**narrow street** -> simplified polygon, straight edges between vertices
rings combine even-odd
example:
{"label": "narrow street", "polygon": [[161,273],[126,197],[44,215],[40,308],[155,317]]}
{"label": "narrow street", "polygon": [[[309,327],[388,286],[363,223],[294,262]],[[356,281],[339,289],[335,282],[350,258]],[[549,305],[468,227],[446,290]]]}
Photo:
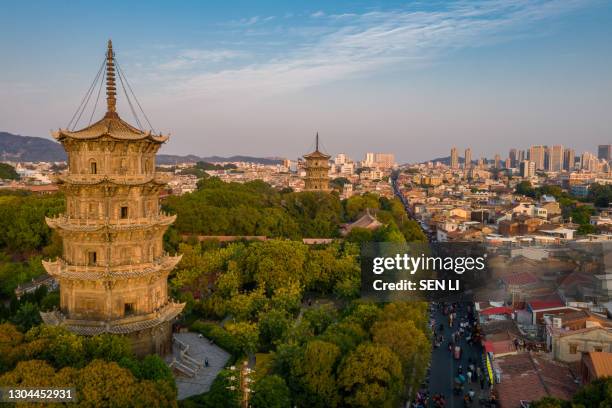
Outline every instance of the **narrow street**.
{"label": "narrow street", "polygon": [[[427,407],[438,407],[432,397],[442,395],[445,401],[444,407],[458,408],[467,406],[472,407],[486,406],[479,403],[480,398],[489,399],[489,388],[488,381],[484,380],[484,386],[481,391],[480,377],[462,385],[461,392],[455,395],[453,391],[455,380],[459,374],[459,369],[461,365],[463,376],[467,377],[467,372],[471,363],[480,368],[481,375],[486,379],[485,368],[482,359],[483,352],[481,344],[469,344],[465,336],[460,336],[458,344],[461,348],[461,358],[457,360],[449,349],[449,342],[452,342],[452,334],[458,331],[461,323],[469,320],[467,311],[468,303],[457,304],[456,317],[451,328],[448,317],[444,314],[442,308],[433,302],[429,307],[432,308],[431,317],[435,322],[436,333],[443,335],[443,340],[439,347],[433,347],[432,352],[430,370],[428,379],[429,385],[427,392],[429,397]],[[392,177],[393,190],[402,203],[409,218],[414,219],[408,203],[401,193],[396,179]],[[466,404],[463,397],[472,389],[475,394],[471,403]],[[427,231],[423,231],[430,242],[433,238]],[[443,330],[439,331],[442,323]]]}
{"label": "narrow street", "polygon": [[[429,387],[430,407],[436,407],[431,398],[435,395],[443,395],[446,402],[446,407],[464,407],[463,396],[471,390],[476,391],[471,406],[476,407],[480,406],[478,402],[480,397],[488,398],[488,385],[485,380],[484,390],[481,391],[480,378],[473,382],[464,384],[462,392],[458,395],[453,395],[453,387],[461,365],[465,378],[471,361],[476,366],[480,366],[481,375],[485,377],[485,369],[482,363],[482,348],[480,344],[470,345],[463,335],[458,343],[462,351],[460,360],[456,360],[449,348],[452,333],[459,330],[459,323],[467,320],[467,304],[458,304],[457,317],[453,323],[453,327],[449,327],[449,319],[436,307],[433,317],[439,334],[443,332],[443,341],[439,348],[433,348],[432,355]],[[439,331],[440,324],[444,324],[443,331]]]}

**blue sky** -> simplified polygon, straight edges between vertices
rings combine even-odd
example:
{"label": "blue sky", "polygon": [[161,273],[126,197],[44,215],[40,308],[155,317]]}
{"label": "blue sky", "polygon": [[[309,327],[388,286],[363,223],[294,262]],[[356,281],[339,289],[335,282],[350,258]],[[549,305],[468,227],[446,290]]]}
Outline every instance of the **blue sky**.
{"label": "blue sky", "polygon": [[[295,158],[312,148],[315,131],[319,131],[325,148],[331,153],[344,152],[359,159],[366,151],[393,151],[401,161],[419,161],[448,154],[449,146],[472,147],[474,156],[504,154],[512,147],[524,148],[531,144],[565,144],[583,152],[612,139],[612,1],[598,0],[382,1],[180,1],[107,1],[103,2],[43,1],[4,2],[0,7],[0,99],[0,129],[20,134],[48,137],[49,130],[66,126],[102,62],[107,38],[113,38],[116,55],[155,129],[171,133],[171,140],[162,150],[168,153],[211,155],[244,154]],[[118,97],[123,118],[133,121],[122,94]]]}

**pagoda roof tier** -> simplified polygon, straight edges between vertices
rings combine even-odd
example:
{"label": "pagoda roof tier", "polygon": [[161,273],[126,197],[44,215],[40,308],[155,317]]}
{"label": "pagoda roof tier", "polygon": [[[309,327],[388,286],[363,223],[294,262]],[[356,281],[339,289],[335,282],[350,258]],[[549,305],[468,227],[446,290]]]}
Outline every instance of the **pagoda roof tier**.
{"label": "pagoda roof tier", "polygon": [[83,174],[76,174],[64,173],[53,177],[58,184],[64,183],[74,185],[89,185],[110,184],[130,186],[135,186],[149,184],[166,185],[172,176],[164,173],[156,173],[152,176],[143,176],[105,175]]}
{"label": "pagoda roof tier", "polygon": [[71,218],[65,215],[61,215],[54,217],[45,217],[47,225],[52,228],[57,228],[68,231],[75,232],[119,231],[138,230],[161,226],[170,226],[176,219],[176,215],[169,215],[162,213],[156,216],[131,219],[116,219],[111,222],[108,218],[92,219]]}
{"label": "pagoda roof tier", "polygon": [[52,132],[52,136],[60,142],[66,139],[83,140],[92,140],[107,137],[115,140],[128,141],[149,140],[155,143],[163,143],[168,140],[168,136],[161,134],[155,134],[150,131],[143,131],[132,126],[120,118],[116,112],[108,112],[101,120],[89,126],[77,131],[62,129]]}
{"label": "pagoda roof tier", "polygon": [[303,156],[306,159],[328,159],[332,156],[323,153],[321,152],[318,149],[313,152],[310,153]]}
{"label": "pagoda roof tier", "polygon": [[62,326],[74,333],[82,335],[96,335],[105,333],[116,334],[128,334],[152,328],[164,323],[172,320],[181,313],[186,304],[170,301],[163,306],[151,313],[140,315],[129,316],[124,318],[105,321],[70,319],[61,312],[57,310],[49,312],[41,312],[41,316],[44,322],[49,325]]}
{"label": "pagoda roof tier", "polygon": [[153,262],[130,265],[106,266],[93,266],[71,265],[60,258],[53,261],[42,261],[44,267],[48,274],[57,278],[72,280],[87,281],[109,281],[143,277],[171,270],[176,266],[181,259],[183,255],[173,256],[165,255]]}

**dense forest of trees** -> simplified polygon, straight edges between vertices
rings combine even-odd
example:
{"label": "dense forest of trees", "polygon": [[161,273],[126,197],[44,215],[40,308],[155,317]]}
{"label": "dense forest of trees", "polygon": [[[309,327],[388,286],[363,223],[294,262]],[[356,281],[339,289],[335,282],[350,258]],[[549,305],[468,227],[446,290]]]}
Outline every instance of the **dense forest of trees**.
{"label": "dense forest of trees", "polygon": [[162,359],[155,355],[148,356],[141,360],[135,358],[132,354],[130,345],[127,339],[121,336],[105,335],[90,337],[79,336],[62,328],[41,325],[32,328],[25,333],[9,323],[0,324],[0,385],[16,387],[72,387],[76,388],[80,406],[89,407],[116,406],[136,406],[169,407],[177,406],[176,397],[176,387],[171,371]]}
{"label": "dense forest of trees", "polygon": [[337,195],[317,192],[279,192],[260,180],[243,184],[222,182],[217,178],[200,179],[197,192],[171,197],[164,204],[164,210],[181,215],[168,235],[169,241],[175,248],[179,241],[178,234],[225,235],[262,235],[274,238],[287,238],[295,240],[303,238],[330,238],[339,237],[341,224],[355,220],[369,208],[392,231],[399,230],[407,240],[426,240],[416,223],[406,217],[398,199],[389,199],[373,194],[356,195],[342,202]]}
{"label": "dense forest of trees", "polygon": [[[424,303],[376,305],[358,301],[360,282],[359,243],[370,240],[400,242],[426,240],[416,223],[408,219],[399,201],[372,194],[357,195],[343,201],[334,193],[279,191],[260,181],[236,184],[209,177],[201,179],[196,192],[166,199],[164,209],[179,216],[165,237],[168,249],[184,254],[169,283],[174,296],[188,303],[182,321],[208,337],[232,354],[233,360],[256,353],[267,355],[271,362],[253,386],[253,407],[287,407],[297,404],[317,406],[393,406],[408,394],[406,384],[416,384],[421,381],[429,346]],[[5,227],[0,233],[0,296],[10,301],[0,311],[0,315],[0,384],[26,386],[42,382],[51,385],[75,384],[85,406],[103,406],[113,399],[124,401],[129,397],[151,406],[172,406],[176,397],[174,382],[162,361],[135,360],[123,338],[110,336],[84,338],[60,329],[41,326],[39,310],[50,310],[59,303],[57,293],[47,293],[45,288],[16,300],[14,287],[43,273],[40,259],[61,254],[61,240],[44,224],[44,217],[64,211],[63,195],[36,196],[15,192],[0,194],[0,222]],[[301,238],[340,238],[340,226],[358,218],[368,210],[384,224],[376,231],[354,229],[346,239],[323,245],[308,246],[301,242]],[[229,406],[238,400],[224,385],[228,375],[224,370],[208,393],[181,403],[186,406]],[[181,235],[266,235],[267,241],[230,243],[182,241]],[[95,385],[94,378],[109,373],[114,377]],[[374,372],[365,369],[372,363],[381,369]],[[125,391],[119,395],[118,384],[125,384]]]}
{"label": "dense forest of trees", "polygon": [[[394,407],[407,396],[410,388],[415,389],[424,377],[430,352],[427,323],[427,304],[417,302],[399,302],[382,305],[354,302],[339,310],[331,303],[305,308],[296,320],[290,312],[278,306],[261,311],[256,318],[226,324],[226,329],[210,323],[196,322],[192,328],[229,343],[224,336],[241,345],[239,353],[252,352],[266,345],[271,351],[269,364],[258,368],[258,379],[254,385],[253,407],[280,407],[303,406],[324,408],[341,406],[354,407]],[[235,393],[227,389],[227,372],[218,377],[209,393],[189,399],[183,405],[187,407],[203,406],[208,407],[239,407]],[[218,405],[223,400],[226,405]]]}
{"label": "dense forest of trees", "polygon": [[51,257],[61,254],[61,241],[58,236],[51,231],[44,222],[44,217],[57,214],[64,210],[64,200],[62,195],[58,194],[43,196],[36,196],[20,192],[2,192],[0,196],[0,247],[0,297],[10,297],[17,285],[29,281],[43,273],[41,261],[42,257]]}

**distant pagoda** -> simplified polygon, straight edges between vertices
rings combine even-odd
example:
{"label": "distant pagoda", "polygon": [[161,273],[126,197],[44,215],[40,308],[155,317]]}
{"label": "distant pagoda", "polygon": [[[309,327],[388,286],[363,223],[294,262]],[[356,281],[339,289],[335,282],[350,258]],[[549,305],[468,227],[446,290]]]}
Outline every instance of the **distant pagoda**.
{"label": "distant pagoda", "polygon": [[63,240],[63,255],[55,261],[42,261],[46,271],[60,282],[60,310],[40,314],[46,324],[63,326],[75,333],[85,335],[108,333],[128,336],[137,355],[164,354],[171,350],[172,320],[184,309],[184,304],[172,302],[168,296],[168,274],[180,260],[181,256],[171,256],[163,251],[163,234],[176,218],[160,212],[158,195],[168,180],[155,171],[155,155],[161,145],[168,140],[167,136],[137,129],[121,119],[116,111],[115,65],[112,43],[109,39],[105,62],[107,107],[106,115],[98,122],[78,131],[62,129],[52,134],[63,146],[68,155],[68,170],[57,177],[57,182],[66,197],[66,213],[58,217],[46,219],[47,224],[58,232]]}
{"label": "distant pagoda", "polygon": [[306,174],[304,180],[305,184],[304,191],[329,191],[329,173],[330,167],[329,160],[331,156],[322,153],[319,149],[319,136],[317,131],[316,138],[316,142],[315,151],[303,156],[306,162],[305,167]]}

